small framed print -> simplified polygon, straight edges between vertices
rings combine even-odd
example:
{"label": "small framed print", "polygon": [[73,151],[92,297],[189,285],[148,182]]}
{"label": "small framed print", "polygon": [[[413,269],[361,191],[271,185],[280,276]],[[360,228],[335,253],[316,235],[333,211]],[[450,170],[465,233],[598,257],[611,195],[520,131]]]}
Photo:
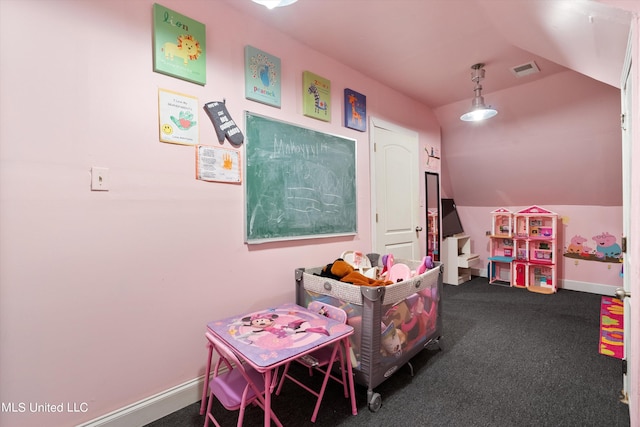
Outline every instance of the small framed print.
{"label": "small framed print", "polygon": [[281,107],[281,63],[280,59],[274,56],[248,45],[245,48],[245,98],[279,108]]}
{"label": "small framed print", "polygon": [[344,126],[358,131],[365,132],[366,130],[366,96],[350,89],[346,88],[344,90]]}
{"label": "small framed print", "polygon": [[220,147],[201,145],[196,145],[196,179],[206,181],[239,184],[242,182],[241,175],[240,154],[239,150]]}
{"label": "small framed print", "polygon": [[329,80],[307,71],[303,71],[303,114],[306,116],[329,122],[331,121],[331,86]]}
{"label": "small framed print", "polygon": [[199,135],[198,114],[198,98],[180,93],[162,89],[158,89],[159,115],[159,139],[161,142],[185,145],[193,145],[198,144]]}

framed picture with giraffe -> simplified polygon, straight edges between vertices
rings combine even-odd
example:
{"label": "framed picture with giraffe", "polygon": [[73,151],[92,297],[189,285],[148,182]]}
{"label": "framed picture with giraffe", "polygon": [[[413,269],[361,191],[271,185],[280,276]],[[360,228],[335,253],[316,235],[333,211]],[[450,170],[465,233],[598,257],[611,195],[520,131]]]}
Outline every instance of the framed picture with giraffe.
{"label": "framed picture with giraffe", "polygon": [[331,85],[329,80],[308,71],[303,71],[303,114],[306,116],[329,122],[331,121]]}
{"label": "framed picture with giraffe", "polygon": [[344,126],[358,131],[365,132],[366,130],[366,96],[348,88],[344,88]]}

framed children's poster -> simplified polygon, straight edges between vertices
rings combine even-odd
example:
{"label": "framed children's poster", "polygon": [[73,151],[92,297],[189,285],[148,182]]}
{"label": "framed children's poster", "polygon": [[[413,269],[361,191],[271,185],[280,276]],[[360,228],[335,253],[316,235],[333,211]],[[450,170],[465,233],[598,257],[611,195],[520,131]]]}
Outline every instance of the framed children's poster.
{"label": "framed children's poster", "polygon": [[153,4],[153,71],[172,76],[202,85],[206,84],[206,46],[205,25],[199,22],[180,14],[158,4]]}
{"label": "framed children's poster", "polygon": [[345,127],[363,132],[366,131],[366,96],[345,87],[344,92],[344,103]]}
{"label": "framed children's poster", "polygon": [[330,81],[308,71],[303,71],[303,115],[325,121],[331,121],[331,105],[330,96],[331,92]]}
{"label": "framed children's poster", "polygon": [[198,99],[195,97],[175,92],[162,89],[158,89],[159,111],[159,138],[161,142],[185,145],[193,145],[198,144],[199,129],[197,120],[198,114]]}
{"label": "framed children's poster", "polygon": [[276,107],[281,108],[281,63],[280,59],[274,56],[248,45],[245,48],[245,98]]}

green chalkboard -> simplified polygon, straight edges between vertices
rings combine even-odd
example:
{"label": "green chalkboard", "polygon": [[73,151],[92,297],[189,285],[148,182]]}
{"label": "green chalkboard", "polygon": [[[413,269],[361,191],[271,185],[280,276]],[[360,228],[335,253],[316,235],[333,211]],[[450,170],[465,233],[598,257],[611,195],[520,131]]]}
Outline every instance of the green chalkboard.
{"label": "green chalkboard", "polygon": [[250,243],[355,234],[357,230],[356,200],[356,140],[328,134],[246,112],[245,117],[245,240]]}

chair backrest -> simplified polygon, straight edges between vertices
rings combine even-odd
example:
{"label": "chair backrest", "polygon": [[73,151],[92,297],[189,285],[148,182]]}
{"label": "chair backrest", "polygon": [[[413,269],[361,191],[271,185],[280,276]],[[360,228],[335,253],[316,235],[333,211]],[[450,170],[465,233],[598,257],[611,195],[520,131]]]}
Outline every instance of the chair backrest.
{"label": "chair backrest", "polygon": [[236,367],[238,367],[244,370],[242,364],[239,360],[237,356],[225,343],[215,336],[209,332],[205,333],[206,338],[210,341],[218,355],[218,361],[216,364],[216,371],[219,366],[222,362],[226,365],[228,370],[230,371]]}
{"label": "chair backrest", "polygon": [[[216,366],[214,377],[210,383],[210,389],[227,409],[236,409],[253,400],[257,395],[261,394],[260,385],[263,380],[262,374],[242,363],[237,356],[226,343],[207,331],[204,335],[212,344],[219,356]],[[217,373],[221,363],[225,363],[229,370],[225,373]],[[242,380],[238,381],[241,376]]]}
{"label": "chair backrest", "polygon": [[316,312],[325,316],[341,323],[347,323],[347,313],[342,309],[328,304],[324,304],[318,301],[313,301],[308,304],[308,309],[314,312]]}

